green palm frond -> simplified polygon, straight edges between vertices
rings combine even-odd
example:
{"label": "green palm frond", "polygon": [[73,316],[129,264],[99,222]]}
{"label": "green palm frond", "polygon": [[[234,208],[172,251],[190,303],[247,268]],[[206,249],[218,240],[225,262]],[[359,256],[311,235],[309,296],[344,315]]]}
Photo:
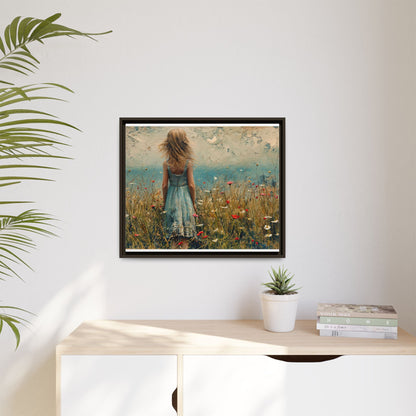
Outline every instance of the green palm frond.
{"label": "green palm frond", "polygon": [[[29,312],[23,309],[15,307],[9,306],[0,306],[0,335],[2,331],[5,323],[11,329],[15,337],[16,341],[16,350],[20,343],[21,336],[20,335],[20,331],[18,326],[22,325],[25,326],[31,323],[28,320],[17,315],[14,313],[22,312],[34,315]],[[14,311],[13,314],[6,312],[7,311]]]}
{"label": "green palm frond", "polygon": [[[74,126],[59,120],[52,114],[32,108],[16,108],[16,104],[24,103],[29,104],[36,100],[52,100],[57,99],[49,93],[43,94],[53,89],[63,89],[70,91],[69,89],[58,84],[41,84],[39,85],[28,85],[21,87],[12,87],[0,88],[0,187],[15,185],[27,180],[41,180],[46,181],[51,180],[43,175],[1,175],[8,169],[27,169],[45,172],[55,168],[49,165],[34,163],[28,163],[23,161],[44,160],[68,159],[67,157],[56,153],[59,146],[68,146],[65,140],[69,137],[62,133],[62,129],[80,130]],[[10,164],[9,160],[16,161]],[[60,128],[58,132],[55,127]]]}
{"label": "green palm frond", "polygon": [[20,277],[18,273],[14,270],[14,266],[18,264],[22,264],[29,268],[31,267],[21,258],[21,253],[27,253],[29,249],[34,249],[36,245],[31,235],[37,234],[38,235],[52,236],[56,235],[50,229],[53,218],[49,215],[33,210],[28,210],[16,215],[8,215],[0,216],[0,274],[4,278],[13,276]]}
{"label": "green palm frond", "polygon": [[[31,84],[19,87],[6,80],[0,81],[0,192],[4,192],[10,186],[17,185],[24,181],[51,181],[44,174],[58,168],[52,164],[59,159],[69,159],[58,152],[68,144],[69,137],[65,134],[68,130],[80,130],[71,124],[60,120],[54,115],[36,108],[31,108],[36,104],[46,101],[65,101],[55,96],[55,91],[74,92],[67,87],[57,83]],[[38,68],[40,62],[29,49],[31,43],[36,42],[44,43],[46,39],[54,37],[85,37],[95,40],[94,36],[112,32],[86,33],[56,23],[61,14],[57,13],[45,19],[16,17],[6,28],[0,39],[0,71],[8,71],[25,75],[32,73]],[[51,231],[53,218],[49,215],[31,209],[16,215],[0,214],[0,281],[12,277],[19,277],[18,266],[30,267],[22,257],[36,247],[35,235],[51,236],[55,234]],[[22,309],[9,306],[0,306],[0,334],[5,323],[15,335],[17,348],[20,342],[20,333],[19,326],[28,323],[25,319],[9,313],[10,310],[28,312]],[[31,202],[23,200],[19,201],[2,198],[0,193],[0,207]]]}
{"label": "green palm frond", "polygon": [[[33,42],[38,42],[42,43],[49,38],[62,36],[75,37],[86,37],[94,40],[94,36],[110,33],[111,31],[99,33],[86,33],[55,23],[61,16],[60,12],[45,19],[40,19],[29,17],[23,18],[20,16],[16,17],[5,29],[3,37],[0,36],[0,50],[4,55],[0,60],[0,68],[27,75],[37,69],[40,62],[29,50],[29,44]],[[7,82],[3,81],[3,83],[10,84]]]}

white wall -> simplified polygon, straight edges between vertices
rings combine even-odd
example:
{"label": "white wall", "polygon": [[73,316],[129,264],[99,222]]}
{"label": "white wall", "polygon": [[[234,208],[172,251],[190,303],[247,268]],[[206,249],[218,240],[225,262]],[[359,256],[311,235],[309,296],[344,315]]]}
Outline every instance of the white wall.
{"label": "white wall", "polygon": [[[314,318],[317,301],[372,303],[393,303],[400,313],[401,326],[416,334],[415,279],[415,143],[412,124],[415,102],[415,6],[412,1],[366,0],[290,0],[207,0],[122,0],[18,1],[1,6],[0,25],[4,28],[16,15],[46,17],[58,11],[64,13],[60,23],[88,31],[115,31],[96,42],[85,40],[55,39],[35,49],[41,59],[41,70],[30,80],[15,77],[16,82],[61,82],[77,91],[68,104],[52,104],[50,110],[83,129],[83,134],[73,134],[73,147],[67,152],[76,160],[62,163],[63,171],[55,174],[56,183],[20,187],[15,194],[38,201],[38,207],[58,216],[61,238],[39,240],[39,251],[27,259],[37,272],[24,272],[26,283],[11,280],[1,285],[0,300],[36,312],[32,328],[24,331],[21,349],[13,353],[13,337],[5,332],[0,336],[0,412],[2,416],[52,416],[54,412],[54,346],[83,320],[99,318],[150,319],[232,319],[261,317],[258,293],[270,266],[283,263],[296,274],[297,282],[303,287],[299,318]],[[118,259],[118,117],[123,116],[240,116],[283,116],[287,118],[287,259]]]}

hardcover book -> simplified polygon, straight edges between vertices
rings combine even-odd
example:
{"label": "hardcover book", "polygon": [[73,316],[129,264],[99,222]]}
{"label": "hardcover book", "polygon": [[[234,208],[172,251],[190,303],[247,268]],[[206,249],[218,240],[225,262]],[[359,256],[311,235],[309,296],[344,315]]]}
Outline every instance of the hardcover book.
{"label": "hardcover book", "polygon": [[318,322],[317,327],[318,330],[324,330],[347,331],[351,331],[370,332],[393,333],[397,334],[398,330],[397,326],[393,327],[387,326],[380,326],[350,325],[326,324],[322,324]]}
{"label": "hardcover book", "polygon": [[393,306],[389,305],[368,305],[346,304],[318,303],[317,314],[318,316],[335,317],[350,317],[373,318],[397,319],[398,315]]}
{"label": "hardcover book", "polygon": [[345,325],[350,325],[373,326],[396,327],[398,326],[398,319],[373,318],[346,317],[338,316],[319,316],[318,319],[319,324]]}
{"label": "hardcover book", "polygon": [[385,339],[397,339],[397,333],[384,333],[380,332],[350,331],[323,330],[320,330],[320,336],[335,337],[358,338],[362,338]]}

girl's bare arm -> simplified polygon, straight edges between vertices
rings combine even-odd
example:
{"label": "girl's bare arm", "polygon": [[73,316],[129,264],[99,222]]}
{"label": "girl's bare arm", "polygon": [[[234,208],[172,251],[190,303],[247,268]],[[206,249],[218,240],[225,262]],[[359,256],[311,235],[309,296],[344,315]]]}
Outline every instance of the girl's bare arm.
{"label": "girl's bare arm", "polygon": [[168,189],[169,183],[168,173],[167,164],[165,161],[163,164],[163,175],[162,186],[163,202],[163,206],[165,206]]}
{"label": "girl's bare arm", "polygon": [[190,163],[189,162],[187,173],[188,186],[190,193],[191,199],[195,210],[196,212],[196,206],[195,202],[196,198],[196,189],[193,174],[193,165]]}

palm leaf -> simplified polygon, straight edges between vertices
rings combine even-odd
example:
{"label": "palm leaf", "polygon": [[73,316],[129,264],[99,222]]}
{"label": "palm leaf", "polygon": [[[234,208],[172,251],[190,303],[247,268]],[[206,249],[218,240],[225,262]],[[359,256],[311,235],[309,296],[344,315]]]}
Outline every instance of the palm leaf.
{"label": "palm leaf", "polygon": [[35,234],[39,235],[52,236],[56,235],[50,229],[53,218],[49,215],[33,210],[27,210],[17,215],[6,215],[0,216],[0,252],[3,251],[3,257],[7,252],[8,256],[3,261],[3,266],[7,265],[7,275],[10,276],[14,275],[20,277],[13,267],[12,263],[21,264],[29,268],[31,267],[15,252],[23,251],[27,253],[27,248],[35,247],[35,243],[31,236]]}
{"label": "palm leaf", "polygon": [[[42,174],[57,168],[43,164],[45,158],[52,162],[67,157],[56,153],[63,147],[68,146],[66,130],[80,130],[71,124],[60,120],[54,115],[31,107],[44,101],[65,101],[54,96],[56,90],[73,93],[72,89],[57,83],[31,84],[19,87],[6,80],[0,80],[0,185],[1,189],[29,180],[51,181]],[[44,19],[17,16],[5,29],[2,37],[0,33],[0,70],[10,71],[24,75],[28,75],[38,69],[40,62],[29,50],[31,43],[36,42],[44,43],[44,40],[54,37],[85,37],[95,40],[95,36],[111,32],[95,33],[86,33],[56,23],[62,14],[58,13]],[[30,267],[23,257],[36,247],[35,236],[55,236],[51,230],[54,219],[49,215],[32,209],[24,211],[17,215],[0,214],[0,281],[13,277],[21,278],[17,270],[18,266]],[[10,306],[0,306],[0,334],[6,325],[14,333],[17,348],[20,342],[20,326],[28,322],[18,312],[28,312],[22,309]],[[3,200],[0,203],[4,207],[15,204],[25,204],[31,201]],[[16,175],[14,169],[30,169],[28,174]],[[32,174],[33,169],[41,173],[37,175]],[[33,158],[40,163],[33,164]]]}
{"label": "palm leaf", "polygon": [[29,312],[21,308],[10,306],[0,306],[0,335],[5,324],[10,328],[14,335],[16,340],[16,350],[20,343],[21,338],[20,331],[18,327],[20,325],[25,326],[31,323],[26,319],[17,315],[6,312],[9,311],[15,311],[27,313],[33,315]]}
{"label": "palm leaf", "polygon": [[[41,169],[54,169],[50,166],[35,164],[27,164],[20,162],[24,159],[38,158],[65,159],[67,157],[56,154],[56,147],[61,145],[66,146],[65,142],[57,137],[64,138],[68,137],[60,132],[45,127],[54,126],[79,130],[78,128],[68,123],[59,120],[52,114],[38,110],[25,108],[21,109],[17,108],[9,109],[7,104],[15,100],[30,102],[33,98],[48,99],[55,98],[50,96],[42,97],[35,95],[40,90],[61,88],[66,91],[72,91],[59,84],[50,84],[32,85],[21,87],[16,87],[0,89],[0,106],[6,102],[6,108],[0,108],[0,120],[6,120],[0,124],[0,159],[17,159],[21,164],[12,164],[0,165],[0,169],[30,168]],[[37,176],[24,176],[12,177],[8,175],[0,176],[0,184],[4,181],[8,181],[6,186],[19,183],[24,180],[50,180],[46,178]],[[38,118],[26,118],[27,115],[34,115]],[[14,179],[19,182],[9,182]],[[50,149],[55,149],[51,153]]]}
{"label": "palm leaf", "polygon": [[61,16],[59,12],[45,19],[38,19],[27,17],[23,19],[19,16],[14,19],[6,28],[4,32],[3,39],[0,35],[0,51],[4,54],[0,61],[0,68],[16,72],[27,75],[37,69],[39,62],[32,54],[29,49],[29,44],[33,42],[38,42],[42,43],[46,39],[65,36],[70,37],[84,37],[95,40],[95,36],[106,34],[112,31],[97,33],[88,33],[55,23]]}

